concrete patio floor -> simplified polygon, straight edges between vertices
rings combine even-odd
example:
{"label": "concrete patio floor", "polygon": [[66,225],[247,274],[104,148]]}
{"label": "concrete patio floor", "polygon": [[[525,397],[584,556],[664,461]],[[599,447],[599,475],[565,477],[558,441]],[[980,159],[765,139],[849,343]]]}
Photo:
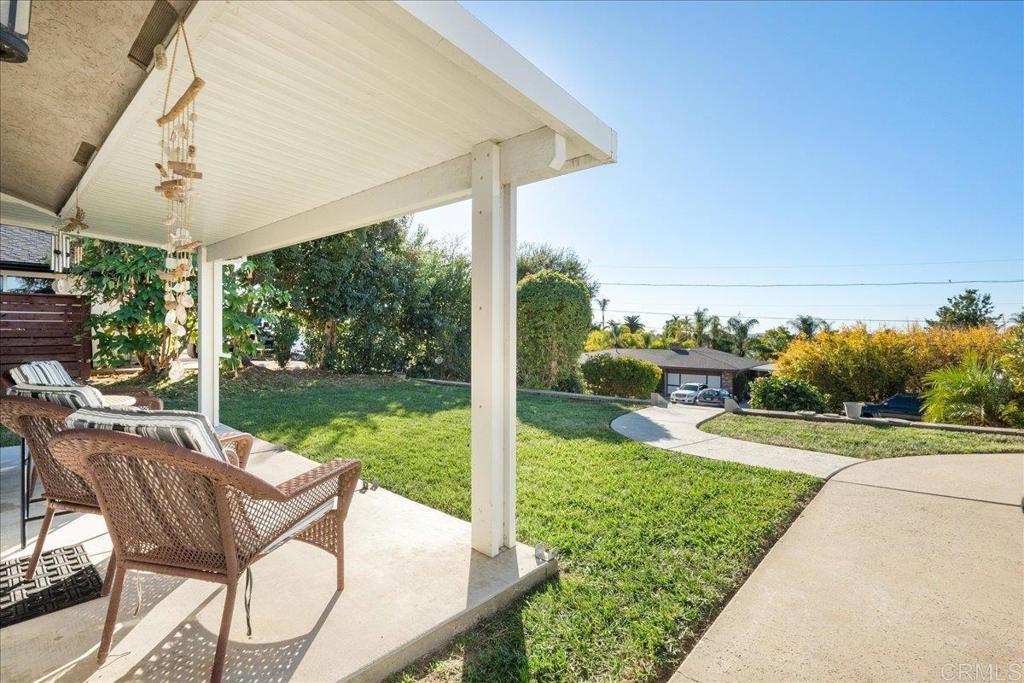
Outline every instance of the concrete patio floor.
{"label": "concrete patio floor", "polygon": [[1024,454],[920,456],[871,461],[850,467],[833,477],[763,560],[684,661],[669,683],[792,681],[1012,681],[1024,674],[1024,539]]}
{"label": "concrete patio floor", "polygon": [[[346,588],[340,595],[334,591],[334,557],[302,542],[290,542],[253,566],[252,637],[247,637],[243,601],[237,600],[224,681],[375,681],[439,647],[484,616],[493,613],[557,571],[555,563],[535,560],[533,549],[520,544],[492,559],[470,550],[470,524],[384,490],[355,495],[346,524]],[[223,602],[223,586],[200,581],[131,572],[127,576],[110,658],[99,668],[94,659],[108,600],[101,598],[0,630],[0,679],[7,681],[199,681],[208,679]],[[55,518],[46,549],[81,542],[100,571],[105,571],[110,545],[103,520],[97,515],[69,515]],[[28,549],[19,549],[16,449],[6,449],[0,474],[3,559],[30,553],[38,522],[30,524]],[[257,442],[248,470],[276,484],[314,466],[308,459],[265,442]]]}

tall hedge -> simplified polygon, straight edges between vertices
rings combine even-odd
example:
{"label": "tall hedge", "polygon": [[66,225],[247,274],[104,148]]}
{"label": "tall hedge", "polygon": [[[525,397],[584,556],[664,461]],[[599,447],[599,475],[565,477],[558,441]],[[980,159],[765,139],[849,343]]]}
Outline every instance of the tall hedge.
{"label": "tall hedge", "polygon": [[566,379],[574,369],[583,349],[591,321],[590,297],[587,285],[550,269],[524,277],[518,284],[517,328],[518,340],[518,374],[520,383],[527,388],[550,389]]}
{"label": "tall hedge", "polygon": [[663,371],[652,363],[631,357],[608,354],[599,354],[592,357],[582,364],[581,368],[588,387],[597,395],[645,398],[658,389]]}
{"label": "tall hedge", "polygon": [[829,396],[830,408],[838,410],[842,401],[878,401],[900,392],[919,392],[925,388],[924,378],[929,372],[960,363],[971,352],[984,362],[998,357],[1002,350],[1002,334],[993,327],[961,328],[914,328],[904,331],[888,329],[871,332],[860,325],[838,331],[819,332],[813,338],[799,337],[775,362],[775,374],[782,377],[803,380]]}

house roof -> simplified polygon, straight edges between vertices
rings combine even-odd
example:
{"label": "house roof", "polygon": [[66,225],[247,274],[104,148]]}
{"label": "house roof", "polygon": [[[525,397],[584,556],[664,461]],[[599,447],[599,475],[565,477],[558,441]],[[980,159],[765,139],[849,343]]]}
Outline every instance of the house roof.
{"label": "house roof", "polygon": [[9,266],[21,265],[28,266],[49,266],[51,254],[51,238],[49,234],[43,231],[9,225],[0,224],[0,263]]}
{"label": "house roof", "polygon": [[[197,101],[196,159],[203,176],[193,208],[192,235],[209,248],[209,258],[225,260],[266,251],[468,198],[471,193],[471,152],[481,142],[500,145],[501,183],[519,185],[616,161],[616,132],[456,2],[311,3],[295,0],[272,2],[210,0],[195,4],[185,23],[197,72],[206,83]],[[159,246],[165,243],[166,200],[154,192],[161,129],[154,123],[162,112],[167,71],[149,72],[99,148],[76,187],[94,237]],[[8,173],[1,186],[4,215],[39,213],[32,227],[54,224],[54,195],[27,204]],[[189,86],[193,75],[180,55],[170,90],[172,101]],[[59,213],[65,216],[75,209],[75,195],[63,189],[70,197]],[[60,149],[36,146],[32,153],[43,156],[62,154]],[[7,102],[4,109],[4,138],[9,130]],[[41,41],[33,30],[33,55]],[[35,82],[49,82],[45,72]]]}
{"label": "house roof", "polygon": [[762,365],[763,361],[759,359],[738,356],[734,354],[707,348],[698,348],[686,349],[613,349],[584,353],[584,360],[598,354],[607,354],[631,357],[650,362],[664,368],[681,368],[707,370],[726,370],[737,371],[750,369]]}

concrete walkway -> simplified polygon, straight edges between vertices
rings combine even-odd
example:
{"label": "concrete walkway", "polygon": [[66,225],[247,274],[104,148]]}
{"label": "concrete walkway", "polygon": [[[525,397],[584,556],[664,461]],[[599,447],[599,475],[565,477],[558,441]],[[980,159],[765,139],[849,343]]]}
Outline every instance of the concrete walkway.
{"label": "concrete walkway", "polygon": [[1008,681],[1020,679],[1024,657],[1024,519],[1020,505],[1024,494],[1024,454],[907,457],[865,462],[849,468],[832,478],[755,570],[686,659],[669,683],[768,681]]}
{"label": "concrete walkway", "polygon": [[856,458],[751,442],[712,434],[698,430],[699,424],[721,413],[721,409],[673,404],[667,407],[651,407],[623,415],[612,421],[611,428],[624,436],[656,447],[702,457],[807,474],[824,478],[845,467],[862,461]]}

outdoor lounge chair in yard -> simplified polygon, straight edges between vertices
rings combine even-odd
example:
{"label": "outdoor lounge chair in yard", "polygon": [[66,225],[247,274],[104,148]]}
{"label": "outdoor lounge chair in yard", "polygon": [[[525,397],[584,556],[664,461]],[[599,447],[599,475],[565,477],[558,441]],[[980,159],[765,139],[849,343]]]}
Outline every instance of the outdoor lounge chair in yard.
{"label": "outdoor lounge chair in yard", "polygon": [[104,663],[109,651],[126,571],[132,569],[226,584],[225,602],[210,681],[221,681],[238,581],[250,565],[290,539],[305,541],[336,556],[337,590],[343,590],[343,525],[360,473],[361,463],[354,460],[333,460],[276,486],[237,467],[179,446],[129,434],[88,429],[72,429],[59,434],[51,440],[51,450],[57,461],[88,480],[94,488],[112,539],[117,565],[97,659]]}
{"label": "outdoor lounge chair in yard", "polygon": [[[64,421],[76,410],[40,399],[5,396],[0,398],[0,423],[24,439],[28,445],[32,463],[42,482],[46,507],[46,511],[24,579],[31,580],[39,560],[53,516],[67,512],[102,513],[92,486],[83,478],[54,459],[49,444],[54,435],[67,429]],[[253,436],[242,433],[231,433],[217,437],[232,463],[245,468],[253,443]],[[115,562],[111,556],[101,595],[108,594]]]}
{"label": "outdoor lounge chair in yard", "polygon": [[[26,386],[55,384],[62,385],[78,385],[58,361],[35,361],[4,371],[0,376],[0,393],[5,393],[11,388],[18,385]],[[163,408],[163,402],[150,389],[143,387],[116,386],[105,389],[95,388],[102,394],[133,397],[135,407],[158,410]]]}

